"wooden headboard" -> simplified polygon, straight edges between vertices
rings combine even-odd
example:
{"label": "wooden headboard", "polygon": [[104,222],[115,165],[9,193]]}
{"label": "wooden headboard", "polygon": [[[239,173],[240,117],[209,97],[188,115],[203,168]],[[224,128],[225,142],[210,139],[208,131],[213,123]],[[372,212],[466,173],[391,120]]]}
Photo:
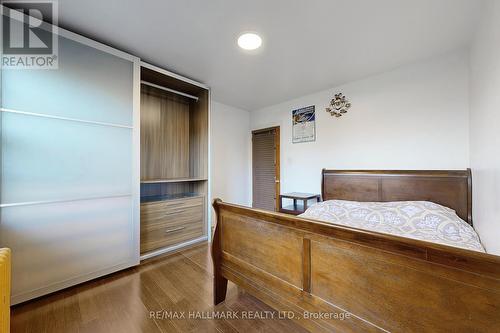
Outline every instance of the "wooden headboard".
{"label": "wooden headboard", "polygon": [[365,202],[370,201],[386,202],[391,201],[429,201],[440,204],[455,210],[458,216],[472,225],[472,189],[471,170],[420,170],[416,171],[406,170],[331,170],[323,169],[322,174],[322,200],[348,200]]}

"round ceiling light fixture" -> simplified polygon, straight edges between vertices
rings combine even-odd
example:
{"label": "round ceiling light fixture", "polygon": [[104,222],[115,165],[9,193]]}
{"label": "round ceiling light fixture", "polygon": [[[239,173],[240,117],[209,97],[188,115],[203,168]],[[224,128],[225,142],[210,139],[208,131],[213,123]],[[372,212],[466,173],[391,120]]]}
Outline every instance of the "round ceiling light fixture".
{"label": "round ceiling light fixture", "polygon": [[253,33],[247,32],[249,33],[244,33],[240,35],[237,42],[240,48],[247,50],[254,50],[260,47],[262,43],[262,40],[260,36],[255,33]]}

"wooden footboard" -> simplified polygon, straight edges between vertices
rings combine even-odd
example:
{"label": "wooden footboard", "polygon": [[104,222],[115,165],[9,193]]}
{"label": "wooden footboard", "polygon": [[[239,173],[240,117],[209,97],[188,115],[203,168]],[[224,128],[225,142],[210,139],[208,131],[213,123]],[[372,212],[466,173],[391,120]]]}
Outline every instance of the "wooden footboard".
{"label": "wooden footboard", "polygon": [[212,248],[214,267],[214,304],[224,301],[228,279],[274,308],[282,313],[313,332],[378,332],[382,331],[401,332],[498,332],[500,325],[500,257],[426,242],[318,222],[297,217],[224,203],[217,198],[213,205],[217,214],[217,221]]}

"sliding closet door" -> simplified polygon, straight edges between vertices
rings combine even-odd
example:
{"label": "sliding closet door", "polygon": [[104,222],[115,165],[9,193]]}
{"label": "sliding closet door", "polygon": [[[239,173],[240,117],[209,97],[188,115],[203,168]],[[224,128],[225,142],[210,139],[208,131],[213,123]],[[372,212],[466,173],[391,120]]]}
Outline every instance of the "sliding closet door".
{"label": "sliding closet door", "polygon": [[16,303],[138,263],[138,154],[134,143],[138,137],[137,107],[138,103],[138,62],[135,58],[66,32],[61,32],[59,37],[59,68],[54,70],[4,69],[2,75],[1,147],[2,155],[0,245],[12,248],[13,302]]}

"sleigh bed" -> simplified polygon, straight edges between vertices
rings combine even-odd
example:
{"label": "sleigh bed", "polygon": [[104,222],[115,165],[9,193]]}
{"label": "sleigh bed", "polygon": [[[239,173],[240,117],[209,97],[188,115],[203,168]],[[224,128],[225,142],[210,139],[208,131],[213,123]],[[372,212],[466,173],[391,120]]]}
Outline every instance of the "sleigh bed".
{"label": "sleigh bed", "polygon": [[[216,198],[213,205],[217,215],[217,220],[212,247],[214,267],[214,304],[224,302],[228,279],[312,332],[488,332],[497,330],[500,325],[500,257],[484,253],[393,235],[366,230],[225,203]],[[450,208],[463,220],[472,225],[471,170],[459,171],[354,171],[322,170],[322,200],[346,200],[364,202],[427,201]]]}

